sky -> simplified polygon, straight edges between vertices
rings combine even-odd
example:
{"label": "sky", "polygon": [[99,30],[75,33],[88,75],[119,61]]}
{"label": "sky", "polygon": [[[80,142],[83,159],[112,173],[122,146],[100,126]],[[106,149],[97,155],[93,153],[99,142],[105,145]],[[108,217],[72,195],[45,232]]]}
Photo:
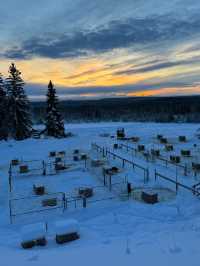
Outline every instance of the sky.
{"label": "sky", "polygon": [[64,99],[78,99],[137,96],[191,95],[200,93],[200,0],[172,0],[168,1],[158,0],[46,0],[29,1],[25,0],[6,0],[1,3],[0,10],[0,71],[6,78],[9,66],[13,61],[20,70],[26,83],[26,90],[32,100],[44,99],[48,82],[52,80],[60,96]]}

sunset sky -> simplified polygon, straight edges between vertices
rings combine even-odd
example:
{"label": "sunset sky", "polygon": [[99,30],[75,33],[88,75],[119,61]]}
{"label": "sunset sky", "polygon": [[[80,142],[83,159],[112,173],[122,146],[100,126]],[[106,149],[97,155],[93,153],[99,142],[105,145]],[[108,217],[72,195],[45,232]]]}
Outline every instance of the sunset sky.
{"label": "sunset sky", "polygon": [[168,1],[160,0],[47,0],[7,0],[1,3],[0,28],[0,71],[5,77],[8,71],[8,67],[11,62],[15,62],[18,68],[22,71],[28,93],[33,100],[43,99],[49,79],[52,80],[61,96],[66,99],[102,98],[106,97],[123,96],[179,95],[200,94],[200,0],[172,0]]}

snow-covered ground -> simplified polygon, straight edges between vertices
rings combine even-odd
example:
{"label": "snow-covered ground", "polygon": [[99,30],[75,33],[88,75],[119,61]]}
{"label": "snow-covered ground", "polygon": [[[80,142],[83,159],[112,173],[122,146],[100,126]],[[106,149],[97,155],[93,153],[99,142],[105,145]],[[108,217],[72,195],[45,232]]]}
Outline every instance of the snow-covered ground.
{"label": "snow-covered ground", "polygon": [[[100,123],[96,124],[80,124],[66,125],[66,129],[73,133],[74,137],[63,139],[31,139],[17,142],[13,141],[0,143],[0,244],[1,266],[7,266],[18,265],[22,266],[31,265],[45,265],[52,266],[57,264],[64,265],[146,265],[183,265],[199,266],[200,262],[200,198],[196,197],[189,191],[181,189],[175,195],[175,185],[163,180],[154,181],[154,170],[158,172],[191,187],[200,181],[200,177],[193,174],[190,168],[191,162],[199,162],[200,146],[199,140],[195,136],[196,131],[200,126],[196,124],[167,124],[145,123]],[[140,155],[124,149],[113,150],[113,145],[117,141],[109,137],[101,137],[100,134],[107,133],[115,136],[117,127],[124,127],[128,136],[140,136],[140,144],[144,144],[148,149],[155,148],[161,149],[161,154],[168,159],[169,154],[180,154],[180,149],[190,149],[192,153],[192,158],[182,158],[181,164],[186,165],[190,170],[186,177],[183,171],[172,165],[166,166],[161,161],[148,162]],[[50,210],[38,213],[34,213],[13,217],[13,224],[10,224],[9,199],[25,198],[12,203],[15,213],[29,212],[37,209],[39,196],[35,197],[32,189],[34,184],[44,184],[47,193],[65,193],[65,196],[71,198],[77,195],[79,187],[94,187],[94,195],[87,203],[87,208],[82,208],[82,202],[78,202],[75,209],[75,202],[70,202],[63,214],[62,209]],[[126,164],[123,169],[121,161],[111,157],[107,158],[107,165],[118,166],[120,171],[114,178],[113,183],[121,183],[109,191],[109,187],[103,187],[102,168],[92,169],[89,161],[73,162],[72,157],[73,149],[78,149],[94,158],[101,158],[100,154],[91,150],[91,146],[94,142],[120,156],[149,169],[150,177],[149,182],[144,184],[143,172]],[[10,160],[17,158],[23,161],[41,160],[30,166],[37,169],[42,160],[48,161],[49,151],[62,151],[66,151],[69,169],[60,174],[43,176],[41,170],[34,171],[35,175],[20,175],[16,171],[12,178],[12,192],[9,194],[9,184],[8,173]],[[35,247],[30,250],[25,250],[20,247],[21,238],[20,231],[23,225],[31,224],[36,222],[48,222],[48,229],[47,236],[48,244],[44,247]],[[172,193],[159,203],[152,205],[146,204],[133,195],[128,199],[120,196],[125,190],[124,180],[128,180],[135,189],[165,188]],[[55,241],[54,223],[61,219],[76,219],[80,225],[80,239],[64,245],[57,245]],[[175,151],[166,153],[155,137],[158,133],[166,136],[175,147]],[[179,143],[177,137],[184,134],[188,141],[184,143]],[[137,144],[124,142],[135,149]]]}

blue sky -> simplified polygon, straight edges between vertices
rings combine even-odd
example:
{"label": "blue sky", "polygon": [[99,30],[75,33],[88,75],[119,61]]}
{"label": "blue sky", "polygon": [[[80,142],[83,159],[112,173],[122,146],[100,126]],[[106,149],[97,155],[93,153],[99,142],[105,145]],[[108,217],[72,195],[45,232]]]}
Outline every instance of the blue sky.
{"label": "blue sky", "polygon": [[22,72],[27,85],[27,91],[33,99],[43,98],[48,80],[52,79],[62,97],[69,99],[80,98],[131,96],[172,95],[198,94],[200,90],[200,2],[195,0],[174,0],[170,1],[154,0],[128,0],[124,1],[114,0],[39,0],[33,1],[17,0],[8,0],[1,4],[0,29],[0,70],[6,77],[8,67],[11,62],[15,62]]}

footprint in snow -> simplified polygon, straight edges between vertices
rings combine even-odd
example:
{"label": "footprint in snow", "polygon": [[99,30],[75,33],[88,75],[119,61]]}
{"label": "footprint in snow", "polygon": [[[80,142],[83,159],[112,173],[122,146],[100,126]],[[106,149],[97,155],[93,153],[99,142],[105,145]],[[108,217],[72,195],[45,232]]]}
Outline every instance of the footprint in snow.
{"label": "footprint in snow", "polygon": [[30,261],[36,261],[40,258],[38,257],[40,256],[36,255],[31,257],[27,260]]}
{"label": "footprint in snow", "polygon": [[107,239],[108,240],[104,240],[102,243],[106,245],[110,244],[111,242],[111,240]]}
{"label": "footprint in snow", "polygon": [[169,247],[169,249],[170,253],[175,254],[179,253],[183,250],[178,246],[172,246],[174,247]]}

